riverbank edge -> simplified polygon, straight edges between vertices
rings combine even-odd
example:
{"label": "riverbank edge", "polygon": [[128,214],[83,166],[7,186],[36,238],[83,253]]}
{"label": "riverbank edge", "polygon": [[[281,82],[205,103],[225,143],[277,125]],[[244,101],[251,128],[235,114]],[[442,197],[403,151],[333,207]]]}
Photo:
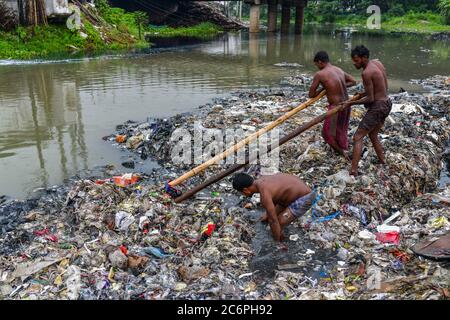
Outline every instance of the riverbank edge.
{"label": "riverbank edge", "polygon": [[[381,23],[381,29],[368,29],[363,23],[359,24],[344,22],[332,22],[334,23],[326,22],[306,22],[304,26],[310,27],[327,25],[330,26],[335,26],[339,28],[343,28],[352,29],[354,33],[368,34],[379,35],[390,35],[394,36],[399,35],[408,35],[425,36],[428,38],[434,39],[438,36],[445,36],[444,39],[450,39],[450,26],[442,26],[449,30],[438,30],[416,29],[408,27],[399,27],[385,23]],[[267,29],[267,21],[262,21],[262,26]],[[249,20],[244,20],[245,22],[249,23]],[[291,21],[291,24],[295,23],[295,21]]]}
{"label": "riverbank edge", "polygon": [[367,34],[383,36],[383,35],[396,36],[424,36],[429,39],[436,40],[442,39],[448,41],[450,38],[450,26],[448,31],[441,31],[419,30],[414,30],[406,28],[387,27],[382,25],[381,29],[368,29],[367,27],[356,24],[337,23],[333,25],[341,28],[345,28],[352,29],[352,33],[359,34]]}

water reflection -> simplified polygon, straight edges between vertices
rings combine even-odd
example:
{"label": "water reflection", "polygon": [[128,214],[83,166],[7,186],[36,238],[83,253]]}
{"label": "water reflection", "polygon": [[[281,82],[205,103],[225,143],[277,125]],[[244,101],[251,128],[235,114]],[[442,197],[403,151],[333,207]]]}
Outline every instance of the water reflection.
{"label": "water reflection", "polygon": [[[0,62],[0,173],[1,178],[0,193],[22,198],[35,188],[62,183],[66,179],[99,165],[114,164],[119,166],[125,156],[100,138],[112,132],[116,125],[129,119],[141,121],[148,117],[165,117],[192,110],[198,106],[211,101],[213,97],[225,94],[236,89],[272,86],[278,86],[281,78],[301,72],[311,73],[316,71],[311,59],[317,50],[327,50],[335,63],[359,78],[359,72],[353,68],[349,55],[352,46],[363,43],[371,49],[374,57],[380,58],[386,65],[389,75],[391,90],[395,91],[402,87],[408,90],[419,89],[407,83],[409,79],[429,76],[449,70],[448,43],[410,38],[403,39],[350,35],[346,33],[324,33],[314,31],[303,35],[249,34],[227,34],[219,39],[205,43],[183,46],[177,49],[128,57],[72,61],[67,63],[12,65]],[[280,62],[297,63],[305,68],[281,68],[273,65]]]}

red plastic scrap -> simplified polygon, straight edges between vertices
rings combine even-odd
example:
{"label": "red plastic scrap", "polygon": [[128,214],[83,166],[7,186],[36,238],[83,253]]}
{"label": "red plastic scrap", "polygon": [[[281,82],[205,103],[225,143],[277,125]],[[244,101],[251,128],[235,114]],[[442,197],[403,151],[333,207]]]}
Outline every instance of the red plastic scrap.
{"label": "red plastic scrap", "polygon": [[95,183],[99,185],[102,185],[106,183],[111,181],[111,179],[109,179],[99,180],[101,179],[95,181]]}
{"label": "red plastic scrap", "polygon": [[399,245],[400,235],[398,232],[394,232],[382,233],[378,232],[380,233],[376,233],[376,240],[377,240],[383,243],[394,243],[395,245]]}
{"label": "red plastic scrap", "polygon": [[44,239],[54,242],[57,242],[58,240],[57,236],[50,233],[49,229],[47,227],[42,230],[35,231],[34,234],[39,237],[41,237],[45,236]]}
{"label": "red plastic scrap", "polygon": [[128,252],[126,247],[123,245],[122,244],[119,248],[124,255],[127,255],[127,251]]}
{"label": "red plastic scrap", "polygon": [[52,234],[48,235],[44,238],[47,240],[49,240],[53,242],[57,242],[58,240],[57,236]]}
{"label": "red plastic scrap", "polygon": [[405,252],[401,251],[397,249],[393,250],[388,251],[392,254],[403,263],[405,263],[409,261],[410,259],[409,255]]}
{"label": "red plastic scrap", "polygon": [[35,231],[34,234],[37,236],[42,236],[50,234],[49,230],[47,229],[49,228],[45,228],[45,229],[39,231]]}

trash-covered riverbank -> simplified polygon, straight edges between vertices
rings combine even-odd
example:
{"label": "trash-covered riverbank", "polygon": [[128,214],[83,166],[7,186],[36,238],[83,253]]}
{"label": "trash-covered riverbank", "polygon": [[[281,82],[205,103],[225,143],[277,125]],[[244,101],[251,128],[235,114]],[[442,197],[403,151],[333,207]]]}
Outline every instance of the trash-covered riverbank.
{"label": "trash-covered riverbank", "polygon": [[[150,157],[159,159],[163,167],[151,173],[120,177],[120,168],[109,172],[111,179],[83,180],[49,191],[39,199],[26,202],[10,202],[0,208],[0,298],[5,299],[354,299],[449,299],[449,263],[428,260],[414,254],[412,248],[419,240],[437,237],[450,231],[449,216],[450,187],[437,190],[439,175],[443,165],[445,143],[449,137],[449,82],[446,76],[419,81],[432,87],[434,91],[424,95],[403,93],[392,95],[394,109],[381,136],[388,164],[384,167],[376,164],[376,156],[368,142],[360,168],[360,177],[348,177],[349,163],[335,154],[322,140],[319,125],[283,146],[280,153],[280,171],[297,175],[319,191],[321,199],[307,215],[288,228],[286,244],[274,243],[266,226],[256,221],[261,213],[258,198],[244,199],[233,191],[228,178],[180,204],[175,204],[164,191],[164,182],[175,178],[193,166],[171,164],[172,145],[169,140],[174,129],[183,128],[193,133],[195,123],[200,121],[202,127],[221,129],[241,128],[248,135],[306,100],[305,87],[310,80],[306,75],[287,80],[290,85],[280,89],[239,92],[202,108],[197,113],[166,119],[120,125],[116,134],[104,138],[133,153],[126,166]],[[303,111],[279,127],[281,133],[286,133],[324,112],[325,100]],[[215,166],[202,175],[188,180],[183,189],[196,185],[224,167]],[[350,126],[352,135],[364,111],[363,107],[354,107]]]}

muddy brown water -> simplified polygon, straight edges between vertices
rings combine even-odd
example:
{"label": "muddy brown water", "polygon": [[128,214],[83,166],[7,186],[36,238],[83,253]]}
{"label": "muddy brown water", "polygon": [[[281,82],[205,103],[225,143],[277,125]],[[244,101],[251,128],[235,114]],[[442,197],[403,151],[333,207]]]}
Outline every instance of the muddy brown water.
{"label": "muddy brown water", "polygon": [[[263,33],[251,36],[247,33],[226,34],[215,40],[203,42],[178,42],[176,48],[167,42],[151,52],[135,55],[116,56],[56,61],[36,61],[30,62],[0,61],[0,195],[6,195],[21,199],[28,197],[36,188],[58,185],[74,175],[82,175],[100,166],[112,164],[127,173],[132,170],[121,167],[121,163],[127,156],[100,138],[114,132],[116,125],[128,120],[142,121],[149,117],[168,117],[183,112],[193,111],[200,105],[211,102],[213,97],[228,95],[233,90],[278,86],[282,77],[302,73],[311,73],[316,71],[311,59],[317,50],[327,50],[335,63],[359,78],[358,71],[353,68],[349,55],[350,48],[362,42],[373,51],[373,56],[381,59],[386,65],[389,75],[391,90],[395,92],[402,88],[411,91],[422,91],[421,87],[409,84],[410,78],[422,78],[447,72],[450,68],[449,49],[448,42],[426,40],[422,38],[357,35],[326,30],[310,30],[302,36],[267,36]],[[280,62],[296,63],[303,66],[298,68],[277,67],[273,65]],[[154,163],[148,160],[143,169],[153,167]]]}

